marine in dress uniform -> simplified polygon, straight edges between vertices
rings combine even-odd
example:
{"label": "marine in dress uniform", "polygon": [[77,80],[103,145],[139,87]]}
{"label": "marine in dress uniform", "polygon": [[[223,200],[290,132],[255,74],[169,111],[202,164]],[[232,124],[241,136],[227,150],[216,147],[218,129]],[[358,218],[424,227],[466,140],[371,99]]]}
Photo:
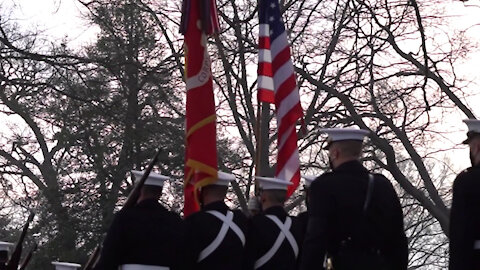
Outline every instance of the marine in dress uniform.
{"label": "marine in dress uniform", "polygon": [[247,217],[239,210],[232,210],[226,205],[224,201],[228,188],[229,183],[236,180],[233,175],[222,172],[218,172],[218,180],[214,183],[201,188],[199,196],[201,207],[201,211],[195,213],[189,216],[185,219],[186,239],[186,269],[197,270],[232,270],[241,269],[246,241]]}
{"label": "marine in dress uniform", "polygon": [[[99,270],[171,270],[182,269],[180,255],[183,251],[181,249],[184,240],[183,235],[182,221],[178,214],[169,211],[163,206],[158,201],[161,196],[164,181],[168,180],[168,177],[159,174],[151,173],[150,174],[141,190],[140,197],[136,205],[131,208],[123,209],[117,213],[105,239],[100,259],[94,269]],[[132,171],[136,179],[140,179],[144,172]]]}
{"label": "marine in dress uniform", "polygon": [[470,149],[470,155],[472,163],[472,167],[468,168],[457,176],[453,185],[453,197],[450,220],[450,261],[449,270],[476,270],[480,269],[480,120],[463,120],[468,126],[467,140],[463,143],[469,145]]}
{"label": "marine in dress uniform", "polygon": [[263,212],[250,220],[247,241],[247,259],[245,262],[245,269],[250,270],[292,270],[297,269],[298,263],[299,249],[302,241],[301,236],[301,229],[295,217],[290,217],[284,209],[284,203],[286,199],[286,195],[287,187],[292,184],[287,181],[279,179],[263,177],[256,177],[260,188],[260,195]]}
{"label": "marine in dress uniform", "polygon": [[328,150],[332,171],[322,175],[313,182],[310,188],[309,220],[304,243],[300,270],[311,270],[326,269],[326,254],[331,258],[334,270],[347,270],[407,269],[408,257],[408,247],[403,225],[403,216],[401,206],[397,195],[391,183],[382,174],[371,174],[359,161],[363,140],[368,132],[362,129],[323,129],[329,136]]}
{"label": "marine in dress uniform", "polygon": [[6,269],[6,263],[8,262],[9,258],[10,247],[11,248],[12,248],[14,244],[13,243],[5,242],[0,242],[0,270],[2,270]]}

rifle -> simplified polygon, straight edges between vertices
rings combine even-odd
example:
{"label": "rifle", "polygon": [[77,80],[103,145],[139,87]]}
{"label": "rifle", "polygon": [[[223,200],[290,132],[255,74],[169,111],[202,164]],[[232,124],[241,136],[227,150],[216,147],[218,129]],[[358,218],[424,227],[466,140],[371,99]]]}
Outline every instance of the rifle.
{"label": "rifle", "polygon": [[100,254],[101,246],[102,245],[97,245],[97,246],[93,252],[90,256],[88,260],[83,269],[84,270],[92,270],[95,265],[97,261]]}
{"label": "rifle", "polygon": [[33,219],[35,215],[32,211],[28,218],[26,223],[23,228],[22,232],[9,261],[8,262],[6,268],[6,270],[17,270],[20,261],[23,245],[29,226]]}
{"label": "rifle", "polygon": [[18,269],[19,270],[25,270],[26,267],[29,263],[33,254],[37,249],[38,246],[37,243],[34,243],[34,245],[30,250],[26,257]]}
{"label": "rifle", "polygon": [[[134,188],[130,193],[122,208],[123,209],[131,208],[135,205],[137,201],[140,196],[140,192],[145,182],[152,170],[154,166],[157,162],[160,155],[163,149],[159,149],[156,154],[147,167],[143,175]],[[93,253],[91,254],[87,263],[82,270],[91,270],[96,264],[99,258],[101,249],[101,244],[98,244]]]}
{"label": "rifle", "polygon": [[140,191],[153,168],[157,161],[163,149],[159,149],[154,157],[149,164],[140,180],[138,182],[134,187],[134,188],[130,193],[122,209],[130,208],[134,206],[140,196]]}

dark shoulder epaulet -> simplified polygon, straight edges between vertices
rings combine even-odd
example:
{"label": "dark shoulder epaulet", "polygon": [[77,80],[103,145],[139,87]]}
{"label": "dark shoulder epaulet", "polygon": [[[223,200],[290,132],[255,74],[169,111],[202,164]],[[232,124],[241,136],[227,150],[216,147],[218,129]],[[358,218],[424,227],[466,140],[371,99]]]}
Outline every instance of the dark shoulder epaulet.
{"label": "dark shoulder epaulet", "polygon": [[180,214],[174,211],[167,211],[167,215],[168,215],[175,218],[181,219],[181,218]]}
{"label": "dark shoulder epaulet", "polygon": [[133,215],[134,215],[135,211],[133,207],[129,208],[124,208],[119,210],[119,211],[115,213],[115,219],[121,220],[127,218],[127,219]]}
{"label": "dark shoulder epaulet", "polygon": [[306,211],[299,213],[294,217],[299,218],[300,218],[304,216],[308,216],[308,212]]}
{"label": "dark shoulder epaulet", "polygon": [[329,178],[329,177],[334,175],[332,171],[328,171],[330,172],[326,172],[322,174],[318,177],[317,178],[315,181],[319,181]]}
{"label": "dark shoulder epaulet", "polygon": [[467,168],[460,172],[458,176],[460,176],[467,173],[471,172],[472,168],[473,167],[468,167],[470,168]]}
{"label": "dark shoulder epaulet", "polygon": [[468,182],[472,175],[473,170],[472,170],[471,166],[470,168],[465,169],[458,174],[455,179],[453,184],[455,188],[463,185]]}
{"label": "dark shoulder epaulet", "polygon": [[372,173],[375,177],[377,179],[379,178],[387,180],[389,179],[384,175],[380,173]]}
{"label": "dark shoulder epaulet", "polygon": [[188,221],[196,220],[198,216],[203,214],[205,212],[200,211],[196,211],[198,212],[195,212],[183,218],[185,220],[190,220]]}
{"label": "dark shoulder epaulet", "polygon": [[326,172],[322,174],[315,179],[312,183],[312,185],[318,185],[319,183],[323,183],[327,180],[332,176],[333,176],[333,172]]}
{"label": "dark shoulder epaulet", "polygon": [[374,175],[375,181],[376,182],[380,184],[382,183],[387,184],[390,186],[392,186],[392,181],[386,177],[386,176],[380,173],[371,173]]}
{"label": "dark shoulder epaulet", "polygon": [[237,209],[233,209],[231,210],[235,215],[246,216],[244,212],[240,209],[236,208]]}

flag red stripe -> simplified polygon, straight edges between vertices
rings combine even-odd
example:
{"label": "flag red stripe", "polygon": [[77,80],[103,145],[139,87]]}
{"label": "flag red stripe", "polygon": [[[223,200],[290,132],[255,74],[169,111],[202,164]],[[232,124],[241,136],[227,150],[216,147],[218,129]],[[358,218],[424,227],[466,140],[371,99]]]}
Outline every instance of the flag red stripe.
{"label": "flag red stripe", "polygon": [[274,92],[270,90],[266,89],[258,89],[258,93],[257,97],[259,101],[264,102],[270,103],[274,103]]}
{"label": "flag red stripe", "polygon": [[282,134],[292,125],[296,125],[297,120],[303,116],[302,109],[300,103],[298,103],[283,117],[281,122],[278,128],[279,139],[284,136],[280,136],[280,134]]}
{"label": "flag red stripe", "polygon": [[289,96],[292,91],[296,91],[296,82],[295,75],[291,74],[289,78],[284,81],[277,89],[275,93],[275,105],[277,106],[281,106],[282,101]]}
{"label": "flag red stripe", "polygon": [[272,59],[272,66],[273,70],[277,70],[281,68],[285,63],[290,62],[291,64],[290,51],[290,50],[288,46],[286,47]]}
{"label": "flag red stripe", "polygon": [[262,62],[260,63],[259,64],[258,71],[258,75],[261,75],[271,77],[273,76],[271,63],[266,62]]}
{"label": "flag red stripe", "polygon": [[300,169],[298,168],[296,172],[292,178],[289,180],[294,184],[290,186],[289,185],[287,192],[287,197],[290,197],[294,192],[299,185],[301,176],[300,175]]}
{"label": "flag red stripe", "polygon": [[268,37],[260,37],[259,40],[259,49],[270,49],[270,38]]}
{"label": "flag red stripe", "polygon": [[277,170],[279,171],[283,170],[283,169],[285,165],[288,161],[293,153],[297,150],[297,139],[295,127],[290,134],[286,134],[284,135],[288,136],[287,140],[283,146],[279,151],[281,151],[283,155],[279,155],[277,159]]}

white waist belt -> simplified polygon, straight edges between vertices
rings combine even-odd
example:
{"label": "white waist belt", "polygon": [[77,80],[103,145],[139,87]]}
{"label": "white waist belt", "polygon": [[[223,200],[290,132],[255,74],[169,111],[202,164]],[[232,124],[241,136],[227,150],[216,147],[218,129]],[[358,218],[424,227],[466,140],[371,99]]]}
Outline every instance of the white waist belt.
{"label": "white waist belt", "polygon": [[480,250],[480,240],[476,240],[475,242],[474,240],[474,250]]}
{"label": "white waist belt", "polygon": [[170,268],[169,267],[159,266],[150,265],[134,264],[124,264],[126,265],[121,265],[119,268],[119,270],[170,270]]}

